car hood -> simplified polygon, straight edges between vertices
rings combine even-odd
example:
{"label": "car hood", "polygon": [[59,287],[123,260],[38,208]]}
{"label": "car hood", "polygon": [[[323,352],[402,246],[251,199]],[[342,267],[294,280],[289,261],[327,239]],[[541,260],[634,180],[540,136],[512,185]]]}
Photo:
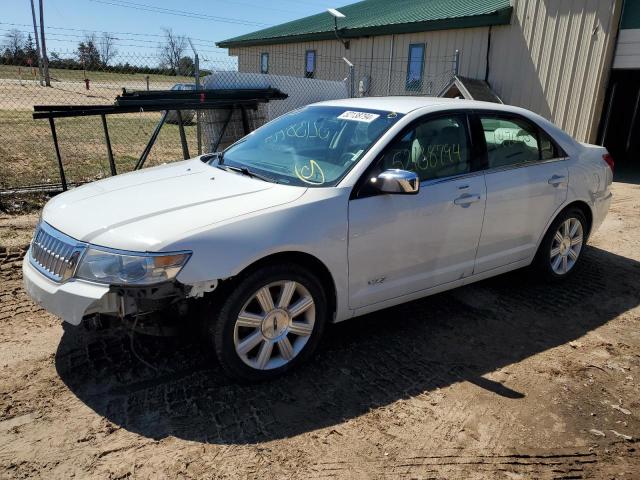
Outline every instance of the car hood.
{"label": "car hood", "polygon": [[160,251],[163,247],[181,238],[190,232],[244,215],[292,202],[304,194],[306,188],[275,184],[212,167],[197,159],[193,159],[120,175],[85,185],[54,197],[43,209],[43,220],[62,232],[79,240],[111,248],[141,251]]}

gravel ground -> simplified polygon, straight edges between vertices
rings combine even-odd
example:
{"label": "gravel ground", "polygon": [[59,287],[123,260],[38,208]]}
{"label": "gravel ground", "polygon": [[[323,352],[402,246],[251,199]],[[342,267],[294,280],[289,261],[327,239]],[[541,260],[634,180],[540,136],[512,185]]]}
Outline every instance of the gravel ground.
{"label": "gravel ground", "polygon": [[551,286],[533,282],[523,270],[331,327],[317,357],[290,376],[268,384],[244,387],[224,378],[209,351],[194,340],[131,336],[122,329],[96,334],[62,324],[30,302],[21,288],[20,258],[36,217],[0,217],[0,233],[6,246],[0,252],[0,478],[381,478],[640,478],[640,329],[640,185],[615,183],[612,210],[586,252],[581,271],[564,284]]}

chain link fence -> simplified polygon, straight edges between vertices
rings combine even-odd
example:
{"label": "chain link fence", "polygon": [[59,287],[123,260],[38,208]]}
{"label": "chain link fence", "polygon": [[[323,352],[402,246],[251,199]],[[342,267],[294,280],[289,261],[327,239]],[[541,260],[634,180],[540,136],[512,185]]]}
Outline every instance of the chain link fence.
{"label": "chain link fence", "polygon": [[[59,184],[58,166],[48,121],[32,119],[33,105],[82,105],[113,104],[115,98],[123,90],[166,90],[174,88],[194,88],[197,69],[202,88],[278,88],[290,96],[287,100],[278,100],[262,106],[249,117],[251,130],[291,109],[318,101],[337,98],[389,95],[436,95],[451,82],[456,68],[456,55],[426,59],[420,81],[409,82],[407,60],[343,58],[314,55],[312,64],[308,58],[293,54],[271,54],[267,63],[259,52],[250,49],[231,52],[233,56],[215,59],[186,57],[176,69],[165,68],[159,56],[120,53],[109,66],[96,61],[89,65],[80,59],[77,51],[52,54],[49,65],[51,87],[41,86],[37,66],[23,59],[13,60],[5,55],[0,62],[0,193]],[[69,184],[78,184],[109,176],[110,171],[101,117],[72,117],[55,119],[62,160]],[[106,116],[118,174],[132,170],[161,117],[162,112],[140,112]],[[206,111],[185,116],[191,121],[185,127],[190,154],[198,153],[197,130],[201,129],[201,152],[206,152],[222,148],[244,135],[242,120],[237,114],[229,115],[223,111]],[[146,163],[150,166],[181,159],[182,153],[178,125],[170,120],[163,126]]]}

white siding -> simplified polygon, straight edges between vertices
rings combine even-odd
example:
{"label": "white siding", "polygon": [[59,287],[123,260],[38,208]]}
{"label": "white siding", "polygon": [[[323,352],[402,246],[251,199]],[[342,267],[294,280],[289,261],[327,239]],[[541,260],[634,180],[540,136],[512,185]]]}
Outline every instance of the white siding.
{"label": "white siding", "polygon": [[616,48],[613,68],[618,69],[640,69],[640,29],[625,29],[620,31]]}

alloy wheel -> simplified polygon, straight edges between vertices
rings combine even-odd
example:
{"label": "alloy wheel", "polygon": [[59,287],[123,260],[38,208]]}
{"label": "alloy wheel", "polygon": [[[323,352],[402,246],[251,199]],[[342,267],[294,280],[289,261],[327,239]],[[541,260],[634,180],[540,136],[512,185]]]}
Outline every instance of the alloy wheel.
{"label": "alloy wheel", "polygon": [[284,366],[296,357],[304,348],[312,334],[316,316],[314,299],[307,289],[300,283],[288,280],[271,283],[262,287],[251,295],[238,314],[234,329],[234,342],[236,354],[246,365],[259,370],[269,370]]}
{"label": "alloy wheel", "polygon": [[577,261],[583,245],[583,229],[582,224],[577,218],[571,217],[561,223],[552,240],[550,254],[550,261],[553,272],[558,275],[565,275],[573,268]]}

